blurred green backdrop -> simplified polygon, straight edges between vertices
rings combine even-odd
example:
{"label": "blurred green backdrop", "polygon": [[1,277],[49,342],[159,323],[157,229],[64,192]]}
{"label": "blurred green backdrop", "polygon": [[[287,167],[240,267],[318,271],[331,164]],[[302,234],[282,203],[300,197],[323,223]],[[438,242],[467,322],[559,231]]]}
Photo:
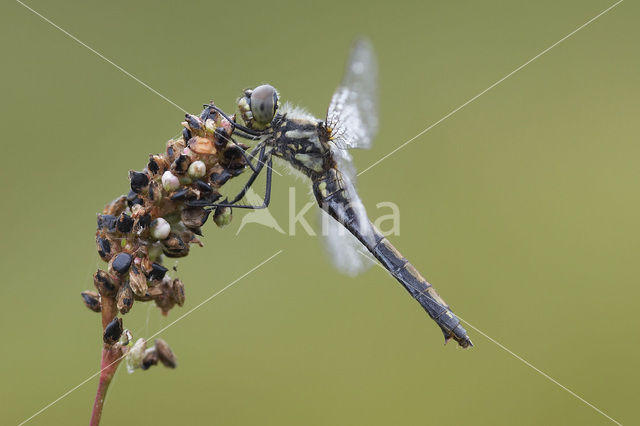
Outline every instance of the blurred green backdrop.
{"label": "blurred green backdrop", "polygon": [[[638,6],[628,0],[362,176],[357,184],[369,211],[380,201],[393,201],[401,207],[401,235],[393,240],[461,316],[621,422],[638,424],[640,327],[636,313],[638,296],[639,114],[640,80]],[[139,304],[123,319],[136,337],[150,335],[281,248],[284,253],[162,334],[179,357],[178,370],[156,369],[129,375],[121,368],[111,387],[103,418],[104,424],[334,425],[609,424],[607,420],[467,326],[476,346],[467,352],[443,343],[439,329],[393,279],[376,267],[352,280],[330,268],[316,239],[302,233],[292,238],[254,224],[235,236],[243,213],[237,211],[232,226],[221,230],[210,223],[205,229],[205,245],[177,264],[187,288],[187,305],[162,318],[156,308]],[[69,1],[30,0],[28,4],[180,105],[197,114],[210,98],[229,111],[242,88],[270,81],[285,99],[304,105],[321,118],[341,75],[351,41],[360,33],[371,37],[380,58],[381,130],[373,150],[354,153],[358,168],[366,167],[612,4],[608,1],[323,2]],[[147,154],[161,151],[167,139],[179,132],[183,113],[13,1],[0,5],[2,153],[2,288],[0,372],[0,424],[17,424],[98,370],[100,344],[99,317],[82,306],[79,292],[92,287],[91,274],[100,263],[94,247],[95,212],[128,187],[127,171],[143,167]],[[31,424],[87,424],[96,384],[95,378],[32,420]],[[304,195],[307,183],[276,175],[271,213],[286,226],[289,185]]]}

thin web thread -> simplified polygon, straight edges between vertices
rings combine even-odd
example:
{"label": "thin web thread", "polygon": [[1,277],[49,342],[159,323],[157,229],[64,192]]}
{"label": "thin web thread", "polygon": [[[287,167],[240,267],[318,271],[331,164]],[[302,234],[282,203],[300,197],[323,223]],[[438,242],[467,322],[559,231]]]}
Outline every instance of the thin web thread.
{"label": "thin web thread", "polygon": [[[622,424],[576,393],[559,382],[555,379],[532,364],[528,361],[511,350],[487,334],[458,315],[456,314],[460,321],[466,324],[503,350],[532,369],[576,398],[591,408],[617,425],[622,426]],[[358,252],[370,261],[378,266],[383,270],[388,273],[390,272],[380,264],[367,253],[359,249]],[[403,283],[418,292],[423,292],[408,283]]]}
{"label": "thin web thread", "polygon": [[571,32],[518,67],[511,72],[494,83],[484,90],[453,110],[437,121],[426,128],[410,139],[358,173],[358,177],[363,174],[415,140],[471,103],[513,75],[543,55],[599,18],[623,2],[625,0],[620,0]]}
{"label": "thin web thread", "polygon": [[[186,317],[205,304],[259,268],[283,252],[282,249],[277,252],[233,281],[229,284],[203,301],[187,312],[176,319],[166,326],[162,328],[157,332],[147,338],[149,340],[163,332],[167,329]],[[125,354],[113,362],[87,378],[35,413],[26,419],[20,422],[18,426],[22,426],[63,399],[70,394],[97,376],[102,372],[114,364],[122,360],[127,355]]]}

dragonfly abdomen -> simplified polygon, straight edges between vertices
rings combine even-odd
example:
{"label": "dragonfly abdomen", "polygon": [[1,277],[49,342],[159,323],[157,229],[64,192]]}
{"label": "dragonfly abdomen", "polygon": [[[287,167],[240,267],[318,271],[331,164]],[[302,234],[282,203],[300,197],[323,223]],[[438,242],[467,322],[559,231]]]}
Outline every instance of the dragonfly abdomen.
{"label": "dragonfly abdomen", "polygon": [[460,323],[460,319],[451,311],[446,303],[436,291],[407,259],[403,257],[387,238],[381,235],[378,231],[374,230],[376,234],[376,243],[374,247],[367,247],[377,260],[394,276],[440,327],[444,335],[446,341],[453,337],[462,347],[473,346],[465,330]]}
{"label": "dragonfly abdomen", "polygon": [[372,225],[367,217],[354,189],[348,180],[344,180],[342,174],[337,170],[332,168],[323,174],[316,176],[313,180],[313,190],[320,207],[352,233],[367,249],[402,285],[440,327],[445,337],[445,341],[453,338],[462,347],[472,346],[472,342],[467,335],[466,330],[461,326],[459,318],[451,311],[446,303],[408,260],[402,256],[394,246]]}

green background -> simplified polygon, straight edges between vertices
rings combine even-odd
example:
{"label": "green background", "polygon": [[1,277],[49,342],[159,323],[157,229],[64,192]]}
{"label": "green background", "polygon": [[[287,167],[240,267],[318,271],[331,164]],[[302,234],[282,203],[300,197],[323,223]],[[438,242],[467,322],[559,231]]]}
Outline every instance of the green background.
{"label": "green background", "polygon": [[[640,323],[636,314],[638,297],[639,123],[640,74],[638,6],[626,1],[360,177],[358,187],[369,212],[381,201],[394,201],[401,208],[401,234],[392,241],[432,283],[460,316],[624,424],[638,424]],[[605,418],[467,326],[476,347],[467,351],[443,343],[440,330],[392,278],[376,267],[352,280],[329,267],[318,240],[300,232],[293,238],[252,223],[236,236],[243,212],[237,212],[229,228],[205,227],[205,245],[177,263],[188,301],[163,319],[156,308],[139,304],[123,319],[136,337],[150,335],[282,248],[283,253],[163,333],[179,359],[177,371],[158,368],[129,375],[121,368],[112,384],[105,409],[103,424],[335,425],[612,424]],[[354,152],[356,165],[362,170],[602,11],[614,1],[362,2],[163,2],[30,0],[28,4],[181,106],[197,114],[211,98],[229,112],[242,88],[270,81],[284,97],[321,117],[340,78],[351,41],[360,33],[371,37],[380,61],[381,125],[373,150]],[[83,307],[79,292],[92,287],[91,273],[102,265],[94,246],[95,212],[128,187],[127,171],[143,167],[148,154],[161,151],[167,139],[179,132],[183,113],[13,1],[0,5],[2,160],[2,190],[0,424],[17,424],[97,371],[101,344],[99,317]],[[97,382],[94,378],[32,420],[31,424],[87,424]],[[296,186],[299,208],[306,201],[307,183],[286,175],[275,177],[271,212],[286,230],[289,186]]]}

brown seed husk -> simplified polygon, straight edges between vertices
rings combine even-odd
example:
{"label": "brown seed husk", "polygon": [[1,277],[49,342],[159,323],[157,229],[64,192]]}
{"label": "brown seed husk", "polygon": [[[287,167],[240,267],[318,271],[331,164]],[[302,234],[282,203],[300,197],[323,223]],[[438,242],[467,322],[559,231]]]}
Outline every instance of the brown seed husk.
{"label": "brown seed husk", "polygon": [[184,306],[185,296],[184,285],[181,280],[177,278],[173,280],[172,293],[174,301],[180,306]]}
{"label": "brown seed husk", "polygon": [[113,297],[118,290],[118,281],[114,279],[105,271],[99,269],[93,276],[94,280],[94,284],[100,294],[104,297]]}
{"label": "brown seed husk", "polygon": [[132,265],[130,269],[129,276],[129,285],[135,295],[141,297],[145,295],[147,291],[147,278],[140,268],[136,265]]}
{"label": "brown seed husk", "polygon": [[162,362],[165,367],[172,368],[176,368],[177,364],[175,356],[168,345],[164,340],[160,339],[155,339],[155,348],[158,355],[158,359]]}
{"label": "brown seed husk", "polygon": [[134,301],[134,294],[128,282],[121,286],[118,292],[116,297],[117,307],[121,314],[125,314],[129,312],[133,305]]}
{"label": "brown seed husk", "polygon": [[101,312],[101,301],[99,293],[92,291],[85,291],[81,293],[84,303],[87,308],[94,312]]}

